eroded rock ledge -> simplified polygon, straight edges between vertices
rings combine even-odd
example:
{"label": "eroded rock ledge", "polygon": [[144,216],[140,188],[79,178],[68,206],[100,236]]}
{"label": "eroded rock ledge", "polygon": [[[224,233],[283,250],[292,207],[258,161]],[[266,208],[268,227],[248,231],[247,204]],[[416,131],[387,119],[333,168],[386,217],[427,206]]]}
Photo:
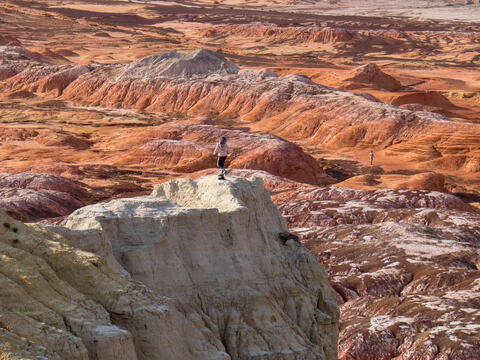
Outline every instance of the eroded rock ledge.
{"label": "eroded rock ledge", "polygon": [[[41,355],[54,359],[293,359],[337,359],[338,309],[325,272],[310,252],[293,240],[286,240],[278,234],[287,232],[287,227],[260,179],[250,180],[234,177],[222,183],[213,175],[194,180],[178,179],[157,186],[151,196],[116,200],[79,209],[69,216],[65,227],[26,226],[9,218],[2,212],[0,221],[11,224],[0,229],[1,250],[0,275],[10,290],[0,295],[2,311],[0,326],[0,349],[7,349],[13,358],[37,358]],[[102,257],[86,251],[96,251]]]}
{"label": "eroded rock ledge", "polygon": [[[221,344],[207,329],[187,318],[174,300],[158,296],[144,286],[119,275],[112,270],[101,257],[66,245],[61,237],[37,225],[26,225],[11,218],[0,210],[0,335],[0,358],[5,359],[69,359],[82,360],[93,359],[114,360],[203,358],[229,359]],[[178,344],[174,347],[167,344]]]}

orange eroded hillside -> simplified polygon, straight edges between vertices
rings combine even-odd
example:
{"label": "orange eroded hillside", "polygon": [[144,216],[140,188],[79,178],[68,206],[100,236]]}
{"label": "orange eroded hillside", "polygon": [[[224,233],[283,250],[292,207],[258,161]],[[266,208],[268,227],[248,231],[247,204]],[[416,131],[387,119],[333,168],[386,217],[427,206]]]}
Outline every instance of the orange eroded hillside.
{"label": "orange eroded hillside", "polygon": [[[342,311],[339,359],[427,359],[474,359],[480,348],[476,335],[480,313],[476,292],[479,286],[480,122],[480,20],[480,5],[451,0],[394,2],[389,0],[354,3],[343,1],[134,1],[33,1],[5,0],[0,5],[0,207],[19,220],[61,223],[67,214],[87,204],[150,193],[154,184],[178,177],[195,177],[216,172],[215,142],[224,135],[234,151],[226,161],[234,176],[261,176],[289,226],[327,269]],[[372,149],[375,157],[370,165],[369,153]]]}

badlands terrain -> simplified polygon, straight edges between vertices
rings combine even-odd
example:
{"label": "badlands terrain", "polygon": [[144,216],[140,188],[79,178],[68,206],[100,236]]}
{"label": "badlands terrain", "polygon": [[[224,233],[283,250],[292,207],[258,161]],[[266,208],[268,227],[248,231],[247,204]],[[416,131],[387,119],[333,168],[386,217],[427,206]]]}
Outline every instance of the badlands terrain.
{"label": "badlands terrain", "polygon": [[[0,359],[337,359],[479,359],[480,350],[480,4],[476,1],[342,1],[233,0],[171,1],[5,0],[0,3],[0,168],[0,282]],[[213,149],[219,137],[225,135],[234,151],[226,163],[232,169],[225,183],[217,182]],[[372,166],[367,155],[371,149],[375,155]]]}

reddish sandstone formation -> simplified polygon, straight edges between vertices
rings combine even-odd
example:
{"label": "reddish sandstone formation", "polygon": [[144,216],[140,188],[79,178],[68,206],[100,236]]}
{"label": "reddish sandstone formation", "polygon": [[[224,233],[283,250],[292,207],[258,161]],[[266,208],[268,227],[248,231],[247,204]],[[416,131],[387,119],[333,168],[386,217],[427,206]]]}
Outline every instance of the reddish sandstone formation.
{"label": "reddish sandstone formation", "polygon": [[38,134],[38,132],[34,130],[25,128],[14,128],[0,127],[0,139],[3,143],[9,140],[14,141],[22,141],[36,137]]}
{"label": "reddish sandstone formation", "polygon": [[280,27],[272,25],[268,26],[260,24],[248,25],[222,25],[209,28],[201,34],[206,37],[225,37],[233,35],[248,38],[270,39],[276,41],[283,41],[292,40],[296,43],[301,42],[310,42],[329,43],[346,42],[353,39],[352,33],[344,29],[338,28],[300,27]]}
{"label": "reddish sandstone formation", "polygon": [[393,77],[385,73],[374,63],[370,63],[352,70],[347,77],[343,79],[342,89],[353,89],[365,87],[372,87],[392,91],[397,91],[402,89],[403,87],[399,81]]}
{"label": "reddish sandstone formation", "polygon": [[[426,352],[458,359],[474,359],[480,345],[474,335],[478,325],[478,301],[474,299],[480,277],[478,262],[479,213],[452,196],[425,192],[384,190],[372,192],[365,192],[346,189],[330,190],[305,190],[292,193],[280,207],[292,226],[297,226],[298,232],[308,239],[305,244],[318,255],[320,261],[328,267],[332,282],[340,296],[343,323],[340,341],[339,355],[341,359],[362,358],[392,358],[398,356],[423,360]],[[472,309],[472,313],[464,312],[465,308]]]}
{"label": "reddish sandstone formation", "polygon": [[65,66],[51,65],[45,57],[37,53],[30,51],[19,45],[17,46],[6,46],[0,49],[0,60],[2,60],[0,67],[0,80],[4,80],[0,83],[0,90],[5,93],[17,93],[23,91],[43,93],[47,93],[53,91],[56,96],[60,95],[65,87],[67,86],[79,76],[89,71],[88,66]]}
{"label": "reddish sandstone formation", "polygon": [[[53,126],[38,125],[22,128],[11,126],[0,127],[0,143],[3,169],[7,172],[25,172],[46,173],[80,181],[95,188],[94,198],[97,200],[119,196],[128,196],[145,193],[154,182],[184,173],[216,166],[216,157],[212,152],[220,136],[227,136],[230,145],[234,150],[227,162],[228,168],[247,168],[263,170],[302,182],[317,184],[330,184],[335,180],[327,176],[314,158],[307,154],[297,145],[268,134],[251,134],[246,131],[227,129],[207,124],[211,121],[198,118],[188,122],[176,123],[171,122],[160,126],[123,127],[109,126],[93,128],[85,132],[74,126],[68,125],[56,130]],[[45,110],[50,117],[50,105]]]}
{"label": "reddish sandstone formation", "polygon": [[363,149],[367,148],[386,149],[385,154],[391,157],[399,156],[416,163],[419,168],[425,167],[431,170],[472,172],[480,166],[478,134],[480,130],[480,125],[469,123],[455,123],[440,115],[426,112],[415,112],[372,101],[364,96],[340,91],[318,85],[303,76],[293,75],[278,77],[270,71],[241,70],[217,54],[205,49],[188,54],[169,53],[143,58],[126,65],[97,65],[89,67],[56,66],[37,63],[0,83],[0,88],[7,92],[21,91],[63,93],[62,98],[89,105],[142,109],[169,114],[209,115],[215,119],[236,119],[240,122],[248,123],[251,130],[273,133],[289,140],[300,141],[304,144],[333,149]]}
{"label": "reddish sandstone formation", "polygon": [[426,92],[416,92],[399,95],[392,97],[388,102],[394,105],[398,106],[408,104],[419,104],[429,106],[444,108],[448,109],[455,106],[443,95],[437,92],[433,91],[428,91]]}
{"label": "reddish sandstone formation", "polygon": [[42,131],[35,139],[38,143],[48,146],[69,147],[76,149],[81,150],[89,148],[92,144],[92,142],[83,138],[74,135],[63,131],[56,131],[55,133]]}
{"label": "reddish sandstone formation", "polygon": [[429,172],[430,173],[422,173],[414,175],[409,178],[394,185],[394,188],[399,189],[423,190],[436,191],[445,191],[445,177],[441,175]]}
{"label": "reddish sandstone formation", "polygon": [[378,188],[399,189],[421,190],[438,191],[445,192],[445,178],[443,175],[430,172],[411,175],[381,174],[370,174],[355,176],[334,185],[338,187],[344,187],[360,189],[374,189]]}
{"label": "reddish sandstone formation", "polygon": [[18,41],[13,41],[3,46],[0,47],[0,58],[2,61],[2,66],[9,65],[22,69],[32,64],[28,64],[27,62],[32,61],[47,64],[49,64],[46,58],[39,54],[31,51],[23,47]]}
{"label": "reddish sandstone formation", "polygon": [[8,35],[4,35],[0,34],[0,46],[21,46],[21,44],[19,40],[12,36]]}
{"label": "reddish sandstone formation", "polygon": [[[443,108],[439,106],[428,105],[415,103],[406,103],[408,104],[404,104],[397,106],[400,108],[410,110],[414,112],[431,112],[441,114],[449,117],[454,115],[450,110],[449,112],[448,108]],[[451,108],[451,105],[448,106]]]}
{"label": "reddish sandstone formation", "polygon": [[[149,66],[143,66],[143,59],[125,68],[114,67],[98,69],[79,78],[65,89],[64,97],[98,105],[143,108],[152,111],[172,113],[180,112],[192,115],[217,114],[219,118],[235,117],[244,122],[256,122],[249,126],[253,129],[274,133],[291,140],[297,140],[334,149],[346,148],[389,147],[393,144],[402,145],[407,143],[408,151],[412,153],[420,151],[424,146],[434,146],[440,141],[446,149],[453,145],[456,151],[461,151],[469,162],[478,163],[476,152],[478,145],[473,143],[460,150],[457,144],[450,144],[451,134],[456,132],[459,138],[478,133],[479,125],[454,123],[436,114],[413,112],[370,101],[364,97],[334,90],[320,86],[301,76],[291,75],[280,78],[271,73],[246,70],[231,75],[222,74],[225,64],[220,61],[215,73],[210,67],[205,69],[210,74],[190,77],[169,78],[162,75],[156,78],[154,73],[149,81],[137,74],[150,73]],[[178,62],[177,69],[182,73],[192,66],[203,69],[201,61],[194,60]],[[422,138],[438,132],[450,135],[446,138],[437,136],[425,145]],[[448,155],[449,149],[422,160],[427,161]],[[120,79],[112,83],[111,78]],[[396,154],[392,149],[390,155]]]}
{"label": "reddish sandstone formation", "polygon": [[2,173],[0,176],[0,207],[4,210],[11,216],[21,221],[30,222],[67,215],[77,209],[87,204],[87,200],[90,196],[88,193],[89,189],[84,184],[55,176],[54,175],[26,173],[10,174]]}
{"label": "reddish sandstone formation", "polygon": [[[175,45],[176,37],[159,35],[163,28],[144,26],[144,22],[157,15],[159,22],[176,18],[174,14],[155,14],[154,5],[137,17],[113,12],[104,17],[95,12],[58,7],[42,12],[48,1],[25,7],[17,14],[9,7],[23,2],[9,1],[1,5],[2,29],[14,29],[11,19],[19,19],[18,34],[29,50],[14,40],[0,41],[0,49],[0,92],[6,100],[3,105],[36,103],[29,98],[65,96],[65,104],[139,109],[176,116],[180,114],[209,115],[211,125],[219,122],[273,133],[298,142],[316,156],[344,152],[362,160],[362,149],[374,148],[377,160],[419,171],[434,170],[455,175],[459,182],[469,175],[472,184],[478,183],[480,138],[478,125],[456,123],[429,111],[451,116],[462,103],[446,101],[444,89],[451,89],[479,105],[474,65],[478,60],[478,27],[475,23],[411,22],[418,31],[391,30],[411,26],[403,19],[359,17],[321,17],[311,24],[325,23],[346,29],[325,30],[311,25],[288,27],[253,24],[214,26],[210,23],[253,21],[248,16],[279,20],[279,12],[239,14],[239,10],[220,6],[209,19],[209,9],[186,8],[176,25],[179,30],[191,27],[191,21],[208,23],[197,39],[181,32],[182,42]],[[478,268],[478,215],[452,195],[413,190],[444,190],[443,176],[436,174],[401,175],[369,174],[349,179],[350,183],[362,182],[362,187],[405,187],[410,190],[381,190],[321,189],[254,170],[233,169],[232,174],[261,175],[290,223],[328,269],[342,305],[341,359],[478,359]],[[88,121],[86,131],[45,131],[40,124],[22,123],[0,130],[2,155],[9,172],[23,167],[84,179],[90,184],[102,184],[107,197],[116,193],[111,183],[135,190],[161,178],[161,167],[182,171],[211,166],[214,158],[202,163],[211,150],[210,140],[203,142],[198,138],[139,136],[140,128],[103,128],[108,108],[97,112],[102,121]],[[91,64],[76,78],[73,65],[59,67],[54,52],[86,64],[93,59],[110,63],[192,44],[206,44],[212,48],[221,48],[241,66],[279,66],[284,74],[299,71],[309,74],[326,65],[325,72],[343,72],[352,64],[373,61],[387,66],[405,84],[410,84],[436,92],[386,93],[371,80],[355,83],[384,101],[400,104],[401,109],[370,101],[372,97],[358,96],[315,85],[302,76],[277,77],[272,71],[238,70],[205,66],[181,57],[165,66],[157,55],[126,64],[109,65]],[[250,156],[235,165],[254,167],[262,152],[239,145],[242,154]],[[41,14],[41,23],[53,28],[30,37],[34,13]],[[54,128],[58,108],[51,106],[52,114],[44,111],[41,120],[49,119],[45,127]],[[283,24],[303,21],[308,15],[287,12]],[[42,41],[51,46],[69,47],[50,51],[37,48]],[[77,107],[60,121],[75,121]],[[278,168],[279,155],[275,150],[271,172]],[[53,26],[70,26],[76,37]],[[471,122],[478,121],[478,110],[472,109]],[[126,116],[113,119],[124,127]],[[288,167],[277,174],[292,176]],[[109,21],[121,21],[116,31]],[[66,20],[63,14],[83,17]],[[139,31],[132,17],[142,22]],[[165,157],[163,152],[171,150],[172,158]],[[303,179],[311,178],[313,173],[303,173]],[[36,108],[29,121],[39,116]],[[28,111],[22,105],[17,114]],[[272,165],[266,161],[258,169]],[[122,162],[112,167],[112,160]],[[87,29],[84,37],[80,25]]]}
{"label": "reddish sandstone formation", "polygon": [[159,167],[180,172],[192,172],[214,166],[216,159],[212,152],[220,136],[227,136],[229,146],[235,151],[229,156],[227,166],[233,168],[243,168],[263,170],[276,175],[302,182],[314,184],[325,184],[332,183],[333,179],[326,175],[315,160],[304,152],[297,145],[268,134],[254,134],[238,130],[223,129],[218,126],[194,124],[170,123],[157,127],[153,127],[142,130],[125,132],[123,136],[117,137],[107,146],[122,152],[126,149],[127,153],[115,162],[119,164],[139,164],[150,167]]}
{"label": "reddish sandstone formation", "polygon": [[187,172],[199,170],[209,166],[214,162],[211,149],[205,146],[191,142],[179,140],[161,139],[156,139],[137,146],[130,150],[126,154],[116,161],[116,164],[136,164],[147,167],[153,168],[155,167],[168,170],[172,170],[178,172]]}

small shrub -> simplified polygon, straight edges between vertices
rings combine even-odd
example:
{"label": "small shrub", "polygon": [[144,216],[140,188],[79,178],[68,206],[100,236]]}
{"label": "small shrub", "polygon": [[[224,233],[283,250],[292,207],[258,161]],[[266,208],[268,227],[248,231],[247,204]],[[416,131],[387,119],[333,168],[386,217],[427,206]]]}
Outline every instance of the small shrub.
{"label": "small shrub", "polygon": [[292,239],[293,240],[298,244],[300,244],[299,238],[297,235],[287,232],[282,232],[278,234],[278,238],[284,245],[286,244],[288,240]]}
{"label": "small shrub", "polygon": [[10,229],[10,223],[5,222],[4,224],[3,222],[3,226],[8,229]]}

